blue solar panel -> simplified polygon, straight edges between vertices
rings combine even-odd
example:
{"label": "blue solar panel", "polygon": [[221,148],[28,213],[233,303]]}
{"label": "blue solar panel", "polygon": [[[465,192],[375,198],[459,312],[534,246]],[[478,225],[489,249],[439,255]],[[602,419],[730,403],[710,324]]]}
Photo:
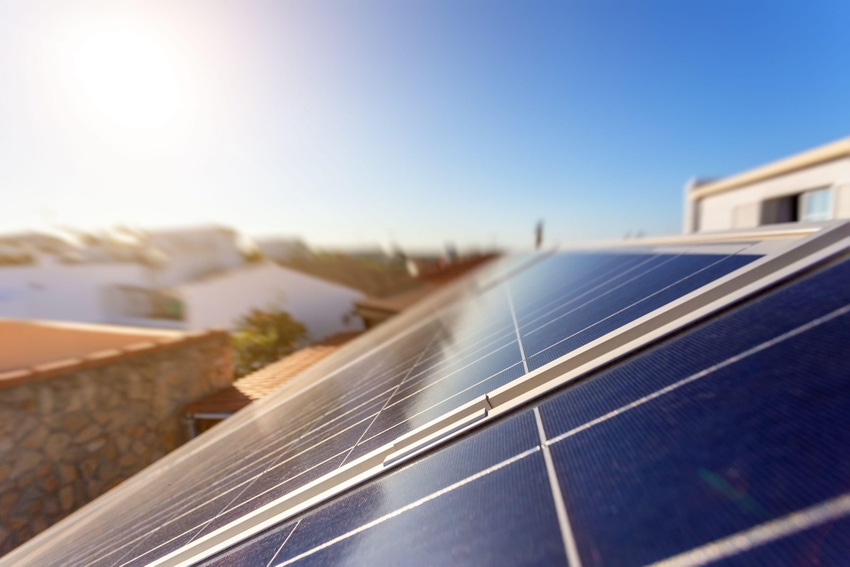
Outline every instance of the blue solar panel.
{"label": "blue solar panel", "polygon": [[[840,565],[850,547],[847,517],[850,513],[850,393],[845,360],[850,341],[850,267],[850,260],[790,283],[554,393],[538,404],[497,422],[264,533],[208,562],[225,566],[244,556],[276,565],[345,562],[428,564],[438,562],[502,564],[531,563],[564,563],[571,549],[584,565],[639,565],[679,557],[687,564],[689,554],[707,554],[727,564],[796,564],[795,558]],[[544,457],[550,453],[559,499]],[[533,422],[535,411],[540,415],[540,431]],[[564,518],[557,518],[558,505],[563,505]]]}
{"label": "blue solar panel", "polygon": [[722,558],[711,564],[717,567],[749,567],[755,565],[773,566],[778,565],[807,566],[837,566],[846,565],[850,556],[850,518],[831,519],[808,529],[794,533],[789,536],[740,553],[729,552],[726,556],[726,548],[718,549],[718,554],[723,554]]}
{"label": "blue solar panel", "polygon": [[[551,445],[560,483],[570,487],[565,499],[582,557],[600,557],[603,563],[640,565],[657,561],[819,503],[850,489],[850,398],[846,381],[846,366],[838,355],[847,348],[850,335],[850,317],[842,317],[785,340],[621,413],[604,416],[604,420]],[[569,406],[569,399],[550,402]]]}
{"label": "blue solar panel", "polygon": [[[156,548],[161,542],[191,534],[198,538],[293,490],[475,398],[516,379],[524,373],[510,305],[509,292],[520,305],[536,305],[534,296],[539,288],[565,293],[573,288],[557,286],[557,281],[580,282],[593,278],[600,283],[578,299],[583,316],[570,326],[556,325],[545,337],[546,344],[557,342],[576,329],[583,329],[614,313],[620,324],[648,312],[647,307],[630,305],[658,290],[667,292],[663,299],[669,301],[692,290],[695,285],[664,289],[715,267],[710,273],[715,279],[750,261],[757,256],[578,253],[553,256],[538,261],[508,280],[510,287],[500,283],[458,306],[451,306],[401,345],[394,345],[392,353],[411,364],[386,364],[381,350],[314,389],[311,396],[332,398],[333,413],[323,416],[319,426],[293,445],[287,437],[254,451],[251,465],[227,476],[226,482],[202,491],[193,498],[183,498],[183,506],[190,508],[176,517],[169,517],[139,546],[146,550],[146,558],[169,551],[171,546]],[[608,292],[622,281],[643,283],[636,291],[619,300]],[[648,278],[653,267],[665,266],[664,277]],[[345,416],[334,427],[323,427],[330,416]],[[165,517],[161,508],[145,515],[150,521]],[[339,391],[358,393],[354,396],[339,398]],[[391,372],[374,372],[388,365]],[[365,398],[371,400],[365,405],[354,405]],[[576,314],[560,320],[574,322]],[[274,455],[280,455],[270,467],[269,462]],[[553,282],[550,278],[552,273],[561,277]],[[621,272],[632,268],[628,278]],[[618,312],[631,306],[629,313]]]}
{"label": "blue solar panel", "polygon": [[[570,280],[560,286],[557,278],[552,281],[537,279],[534,283],[562,291],[563,302],[556,308],[533,319],[526,315],[526,310],[534,314],[536,305],[516,309],[529,368],[534,369],[560,357],[672,301],[753,261],[753,256],[682,255],[658,255],[627,273],[606,279],[603,284],[575,297]],[[534,276],[531,270],[517,279]],[[559,263],[560,257],[554,257],[549,264]],[[618,262],[619,258],[611,258],[612,263]],[[528,323],[521,322],[530,319]]]}
{"label": "blue solar panel", "polygon": [[[344,560],[364,564],[404,564],[408,565],[522,563],[532,554],[541,563],[563,563],[565,559],[553,501],[547,484],[526,487],[522,479],[545,475],[545,466],[537,446],[539,441],[533,413],[524,412],[449,447],[410,466],[402,468],[339,499],[299,519],[272,530],[250,543],[211,561],[209,565],[236,565],[248,558],[255,564],[267,564],[274,558],[273,564],[328,564]],[[517,490],[505,494],[504,486],[516,486]],[[496,532],[502,536],[500,545],[492,539]],[[392,542],[388,545],[374,546],[376,541]]]}
{"label": "blue solar panel", "polygon": [[[669,303],[756,260],[759,255],[738,253],[749,245],[739,245],[731,252],[709,254],[648,250],[578,252],[511,259],[481,273],[456,302],[442,303],[373,351],[345,352],[334,371],[299,395],[272,399],[249,419],[234,419],[234,428],[182,462],[169,465],[167,483],[153,479],[114,499],[122,513],[87,519],[87,541],[66,538],[64,550],[41,558],[40,564],[63,564],[68,554],[89,565],[132,565],[149,563],[264,506],[446,414]],[[534,482],[547,481],[543,450],[520,458],[515,451],[496,476],[508,475],[531,498],[543,498],[540,486],[527,485],[524,474],[535,469]],[[569,421],[547,406],[540,406],[548,434],[555,436],[558,423]],[[309,522],[293,531],[282,525],[274,537],[289,538],[288,549],[296,549]],[[481,497],[476,484],[461,487],[451,498]],[[421,509],[449,518],[452,512],[436,500]],[[480,505],[480,514],[498,516],[505,511]],[[562,529],[556,520],[552,527],[533,526],[534,533]],[[384,537],[391,537],[397,520],[386,521]],[[543,558],[563,558],[564,548],[559,534],[557,553]],[[513,529],[531,529],[506,518],[503,523]],[[629,396],[616,387],[612,402]],[[249,547],[238,551],[252,557],[260,552]],[[592,410],[579,408],[569,415],[593,414]],[[524,509],[521,502],[512,503],[516,510]],[[662,387],[648,381],[644,388]],[[586,383],[606,384],[603,378]],[[449,537],[443,544],[454,550]],[[682,369],[671,365],[672,374]]]}

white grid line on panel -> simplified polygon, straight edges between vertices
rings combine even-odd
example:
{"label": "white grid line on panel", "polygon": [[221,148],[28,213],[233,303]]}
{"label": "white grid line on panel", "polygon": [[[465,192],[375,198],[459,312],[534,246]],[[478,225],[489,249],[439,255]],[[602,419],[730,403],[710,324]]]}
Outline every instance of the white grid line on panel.
{"label": "white grid line on panel", "polygon": [[[685,256],[681,254],[676,256],[672,256],[659,264],[622,282],[598,295],[595,295],[554,318],[550,319],[543,323],[526,332],[526,334],[532,334],[554,323],[578,310],[607,296],[613,294],[618,290],[635,281],[655,271],[678,258]],[[539,321],[556,312],[560,309],[573,303],[577,300],[613,281],[617,280],[622,274],[618,274],[608,281],[603,282],[588,292],[558,306],[528,322],[523,324],[523,328],[529,328],[531,324]]]}
{"label": "white grid line on panel", "polygon": [[653,564],[654,567],[687,567],[704,565],[745,552],[788,536],[846,516],[850,514],[850,494],[845,494],[819,504],[767,522]]}
{"label": "white grid line on panel", "polygon": [[585,286],[603,278],[607,278],[590,288],[576,296],[566,301],[563,301],[563,293],[560,287],[556,287],[551,293],[555,296],[541,305],[524,314],[524,318],[528,317],[545,310],[543,313],[533,318],[522,323],[521,327],[526,327],[534,323],[556,311],[576,301],[618,278],[626,275],[630,272],[641,267],[658,255],[647,255],[647,257],[636,265],[621,272],[617,272],[618,266],[599,275],[584,284]]}
{"label": "white grid line on panel", "polygon": [[[268,471],[283,465],[303,454],[323,444],[330,439],[367,420],[369,416],[330,437],[319,442],[298,453],[289,456],[286,460],[277,463],[272,467],[249,478],[220,494],[214,496],[213,500],[232,492],[245,484],[251,484]],[[235,507],[233,509],[237,508],[243,504],[250,501],[295,479],[315,468],[345,453],[347,449],[337,453],[307,469],[306,469],[257,495]],[[176,516],[172,516],[156,527],[153,531],[158,531],[163,527],[173,523],[207,504],[211,500],[207,500],[199,503],[195,501],[190,503],[193,507]],[[207,524],[216,518],[213,518],[195,526],[181,533],[179,537]],[[151,534],[147,533],[131,541],[118,548],[120,549],[132,543],[143,539]],[[118,550],[113,550],[106,555],[102,555],[94,559],[97,560],[112,554]],[[161,547],[165,542],[156,547]]]}
{"label": "white grid line on panel", "polygon": [[395,386],[382,407],[374,416],[370,422],[361,434],[358,439],[347,452],[342,462],[337,468],[341,468],[349,458],[354,449],[358,446],[381,413],[386,408],[393,396],[407,379],[436,341],[439,333],[436,331],[425,348],[421,350],[419,357],[411,366],[400,382]]}
{"label": "white grid line on panel", "polygon": [[[306,437],[314,435],[324,428],[339,420],[344,418],[350,414],[355,413],[359,409],[371,402],[382,397],[393,390],[398,388],[401,384],[393,388],[385,390],[352,408],[328,422],[322,424],[317,428],[313,430],[313,425],[323,417],[337,408],[335,407],[331,408],[330,410],[319,416],[305,428],[305,433],[281,447],[274,449],[271,453],[267,453],[262,456],[267,459],[277,453],[280,453],[285,451]],[[300,453],[293,456],[289,456],[283,463],[276,461],[270,466],[263,471],[247,479],[233,487],[228,488],[225,492],[218,494],[213,497],[214,499],[229,493],[243,485],[243,488],[239,495],[232,499],[230,503],[220,512],[214,517],[201,525],[208,524],[216,519],[215,518],[231,509],[231,504],[238,499],[240,495],[250,488],[251,485],[264,474],[270,470],[276,468],[281,464],[283,464],[289,461],[293,458],[299,456],[305,452],[310,450],[321,444],[328,439],[323,439],[322,441],[314,445],[312,445]],[[163,525],[167,525],[179,519],[206,504],[210,500],[205,500],[199,503],[195,500],[192,500],[195,506],[174,517],[169,517],[164,511],[160,511],[156,518],[147,518],[147,523],[152,524],[158,523],[153,520],[158,520],[162,517],[169,518],[166,522],[157,526],[156,531]],[[225,477],[218,479],[216,483],[217,485],[229,480],[243,471],[244,469],[234,469],[231,474]],[[468,387],[462,391],[439,402],[421,412],[429,411],[440,404],[469,389]],[[252,454],[257,454],[261,452],[263,448],[274,444],[274,439],[271,439],[256,450],[252,451]],[[170,506],[169,509],[177,508],[179,511],[182,507],[185,511],[185,501],[178,504]],[[415,360],[408,370],[408,376],[415,367],[422,360]],[[420,351],[418,355],[419,359],[423,359],[425,353],[427,353],[427,347],[424,351]],[[329,439],[349,429],[354,426],[347,427],[341,431],[337,432],[331,437],[327,438]],[[292,479],[288,479],[272,488],[268,490],[276,489]],[[120,549],[138,540],[139,539],[135,539],[127,542],[118,549]],[[214,487],[210,485],[203,493],[211,493]],[[474,362],[481,360],[492,354],[492,352],[475,360]],[[203,532],[203,530],[193,536],[193,540]],[[357,422],[353,425],[357,425],[368,419],[368,417],[363,420]],[[474,342],[471,346],[472,346],[484,341],[482,340]],[[494,376],[490,376],[478,383],[483,382],[493,377]],[[435,334],[432,340],[432,345],[438,335]],[[389,370],[394,370],[400,365],[395,365]],[[484,340],[494,334],[495,333],[491,333],[486,336]],[[376,414],[372,417],[373,421],[379,416]],[[350,453],[357,445],[347,450]],[[193,530],[188,530],[179,535],[183,535]],[[369,389],[371,390],[378,389],[376,388],[380,385],[375,385],[377,386]],[[455,371],[456,372],[467,367],[465,366]],[[386,431],[386,430],[376,434],[377,436]],[[330,458],[336,458],[340,453]],[[490,344],[496,341],[491,341],[486,344]],[[434,355],[432,355],[426,358],[433,358]],[[386,400],[388,401],[391,398],[392,394]],[[471,388],[478,384],[477,382],[476,384],[470,387]],[[141,536],[142,541],[145,536]],[[496,349],[495,353],[500,349]],[[423,391],[421,389],[416,392]],[[126,557],[126,553],[122,558]],[[328,461],[323,461],[321,464]],[[309,470],[316,467],[311,467]],[[235,506],[234,509],[240,506]],[[250,454],[249,456],[245,458],[250,458]],[[134,550],[138,545],[133,548]],[[183,506],[179,505],[183,503]],[[191,528],[195,530],[195,527]],[[255,499],[253,498],[248,501]],[[362,434],[361,439],[362,441]]]}
{"label": "white grid line on panel", "polygon": [[[670,284],[663,288],[657,290],[650,294],[615,312],[610,314],[603,318],[568,336],[563,338],[552,344],[531,355],[531,357],[535,357],[576,336],[588,330],[621,313],[622,313],[676,285],[711,267],[723,260],[718,261],[708,265]],[[552,323],[568,314],[568,312],[527,333],[529,335]],[[583,307],[579,305],[576,309]]]}
{"label": "white grid line on panel", "polygon": [[[556,311],[572,303],[605,285],[614,281],[643,266],[655,258],[659,258],[659,253],[647,250],[644,254],[636,254],[634,258],[646,257],[640,262],[622,271],[618,271],[621,266],[616,267],[591,278],[590,282],[585,282],[584,287],[610,275],[614,276],[597,284],[578,295],[566,301],[559,303],[562,299],[557,291],[553,292],[554,297],[543,304],[523,314],[523,319],[543,310],[556,303],[556,306],[542,314],[522,323],[520,327],[525,328]],[[651,268],[650,272],[679,257],[687,256],[698,249],[688,248],[682,252],[674,255],[660,264]],[[740,255],[752,246],[747,245],[732,253],[724,255],[722,259]],[[619,287],[649,272],[645,272],[619,285]]]}
{"label": "white grid line on panel", "polygon": [[407,419],[389,427],[365,439],[364,441],[368,441],[399,426],[404,424],[416,417],[430,411],[440,405],[487,381],[520,364],[519,361],[483,379],[476,383],[471,385],[464,389],[422,410],[415,414],[408,416]]}
{"label": "white grid line on panel", "polygon": [[571,526],[558,479],[555,471],[552,457],[548,445],[539,409],[535,407],[534,412],[540,444],[542,450],[552,495],[567,558],[570,567],[582,567],[582,564]]}
{"label": "white grid line on panel", "polygon": [[[345,450],[338,453],[286,480],[276,485],[271,487],[247,500],[224,512],[234,510],[247,503],[269,492],[278,488],[311,470],[344,454]],[[170,542],[194,531],[200,530],[194,534],[191,540],[184,545],[188,545],[196,537],[200,535],[208,524],[215,520],[214,517],[185,531],[166,541],[161,543],[155,547],[148,549],[143,553],[137,556],[132,557],[130,561],[140,558]],[[128,561],[120,565],[127,565]]]}
{"label": "white grid line on panel", "polygon": [[[396,400],[386,407],[391,407],[418,394],[427,389],[432,387],[479,362],[484,360],[499,352],[512,346],[517,341],[512,341],[504,345],[458,368],[436,380],[429,382],[424,386],[410,393],[404,397]],[[494,374],[491,377],[505,370],[505,368]]]}
{"label": "white grid line on panel", "polygon": [[[158,510],[156,514],[146,517],[142,526],[136,526],[135,532],[140,532],[139,527],[149,526],[155,526],[154,532],[202,507],[211,501],[231,493],[240,487],[244,487],[240,494],[265,473],[281,464],[278,459],[285,455],[280,455],[273,460],[273,464],[261,471],[222,491],[220,485],[232,479],[246,469],[234,469],[233,473],[221,478],[209,485],[204,486],[202,491],[194,493],[195,498],[188,502],[184,500],[172,503],[164,509]],[[263,456],[269,457],[287,450],[294,446],[314,432],[310,427],[323,417],[320,415],[304,428],[304,433],[270,453]],[[284,463],[316,447],[326,441],[344,432],[362,421],[340,431],[316,444],[312,445],[304,451],[289,457]],[[126,542],[116,549],[111,551],[110,554],[135,542],[141,543],[150,532]],[[102,550],[104,546],[112,542],[116,538],[110,538],[89,553],[87,557]],[[199,501],[197,497],[211,494],[212,497]],[[130,552],[123,554],[122,559],[138,547],[138,543]],[[199,526],[195,526],[180,535],[184,535]],[[215,519],[215,517],[210,520],[198,525],[203,525]],[[286,480],[282,484],[301,475]],[[102,555],[96,559],[106,557]]]}
{"label": "white grid line on panel", "polygon": [[269,560],[266,565],[266,567],[271,567],[275,559],[280,553],[284,547],[291,537],[299,527],[302,520],[303,519],[299,519],[296,524]]}
{"label": "white grid line on panel", "polygon": [[[463,349],[446,359],[422,370],[411,376],[410,379],[414,379],[434,370],[437,366],[447,364],[455,359],[462,360],[480,352],[513,334],[512,331],[505,331],[496,338],[488,342],[482,347],[474,349]],[[453,370],[435,382],[431,382],[428,386],[451,376],[475,363],[485,359],[495,353],[513,344],[509,343],[489,351],[484,354],[462,366]],[[400,389],[394,395],[400,393],[410,392],[402,398],[392,400],[388,407],[406,399],[428,387],[426,386],[412,392],[409,391],[417,386],[419,382],[410,384],[408,388]],[[488,336],[491,336],[496,333],[492,333]]]}
{"label": "white grid line on panel", "polygon": [[[304,436],[311,435],[318,433],[320,429],[322,429],[328,426],[332,423],[347,416],[351,413],[354,413],[358,409],[372,401],[383,396],[385,394],[390,390],[385,390],[368,399],[355,407],[350,409],[344,413],[338,416],[329,422],[324,423],[317,429],[312,429],[312,427],[322,416],[327,414],[337,409],[337,407],[333,407],[333,406],[328,409],[328,404],[325,404],[325,406],[320,406],[316,408],[317,413],[320,413],[319,417],[312,422],[308,425],[304,435],[300,436],[286,445],[278,448],[273,451],[272,454],[277,453],[284,451],[301,440]],[[372,381],[392,373],[394,371],[414,357],[409,357],[399,363],[397,363],[389,368],[383,369],[378,373],[368,378],[367,381]],[[476,340],[467,347],[457,354],[459,355],[464,352],[469,352],[474,346],[482,344],[480,343],[485,343],[485,347],[489,344],[491,344],[501,338],[501,336],[495,339],[488,342],[484,342],[489,338],[498,333],[498,331],[485,335],[482,339]],[[276,463],[264,471],[242,483],[226,491],[224,494],[230,492],[234,489],[244,485],[246,481],[249,486],[245,486],[242,491],[243,492],[249,488],[251,483],[252,483],[270,469],[276,467]],[[217,484],[221,483],[226,482],[243,471],[243,468],[234,468],[231,473],[225,477],[218,479]],[[274,439],[269,439],[266,443],[262,443],[257,449],[252,451],[251,454],[257,454],[261,452],[269,446],[274,444]],[[381,383],[375,383],[372,387],[368,388],[364,391],[361,391],[359,397],[363,397],[370,392],[380,388]],[[442,403],[469,389],[467,388],[457,394],[453,395],[422,411],[420,414],[430,410]],[[190,509],[189,511],[179,515],[174,519],[179,519],[179,518],[205,504],[209,500],[207,500],[202,503]],[[407,398],[420,392],[431,385],[430,384],[424,388],[419,389],[402,399],[393,403],[397,403]],[[446,306],[443,310],[442,308],[440,315],[444,315],[444,312],[450,312],[454,306]],[[492,352],[484,356],[485,357],[480,357],[473,362],[477,362],[489,356]],[[470,388],[483,382],[493,377],[493,375],[483,380],[470,387]],[[422,359],[422,351],[416,355],[418,359]],[[432,358],[438,354],[429,355],[425,360]],[[379,435],[393,428],[391,427],[377,434]],[[417,376],[423,373],[429,371],[426,369],[416,375]],[[515,313],[511,313],[514,318],[515,326],[516,324]],[[391,390],[398,390],[399,386],[392,388]],[[230,507],[230,503],[225,508],[225,512]],[[237,500],[239,496],[238,495],[230,502]],[[408,339],[413,335],[408,335],[404,338]],[[465,366],[460,369],[454,371],[453,373],[467,367]],[[414,365],[418,364],[422,360],[418,360]],[[649,260],[648,259],[641,263],[641,265]],[[268,454],[264,454],[265,458],[269,456]],[[322,410],[325,410],[323,415],[321,414]],[[390,396],[395,395],[393,392]],[[250,454],[246,458],[250,458]],[[159,515],[162,515],[162,511],[161,511]],[[149,522],[152,518],[148,518]],[[374,417],[377,418],[377,413]],[[220,512],[216,517],[222,513]],[[131,544],[133,541],[127,543]],[[397,426],[402,424],[396,424]],[[170,521],[166,523],[171,523]],[[112,539],[110,537],[110,542]],[[125,546],[121,546],[122,548]]]}
{"label": "white grid line on panel", "polygon": [[705,377],[752,355],[767,349],[795,336],[799,335],[820,325],[850,312],[850,305],[846,305],[825,315],[744,351],[710,367],[689,376],[606,414],[548,440],[548,444],[556,443],[624,413],[675,390],[690,383]]}
{"label": "white grid line on panel", "polygon": [[275,567],[282,567],[293,563],[360,533],[411,510],[419,506],[455,490],[531,455],[539,451],[539,447],[535,447],[519,454],[452,484],[429,495],[419,499],[394,511],[328,541],[301,554],[276,565]]}
{"label": "white grid line on panel", "polygon": [[[210,501],[209,499],[199,502],[196,498],[189,502],[183,501],[174,502],[163,508],[158,509],[155,514],[144,518],[145,525],[156,525],[155,532],[161,527],[192,512]],[[328,411],[315,417],[312,421],[302,428],[303,433],[286,444],[275,449],[269,453],[263,453],[263,458],[272,458],[276,454],[287,450],[310,435],[315,434],[321,429],[347,416],[382,395],[381,393],[331,420],[323,424],[317,429],[312,429],[313,425],[330,412]],[[212,494],[221,484],[226,483],[244,471],[246,468],[234,468],[226,476],[220,477],[210,484],[203,486],[203,492],[192,494],[197,497],[206,494]],[[274,444],[275,438],[268,437],[247,455],[242,459],[247,460]],[[247,483],[251,483],[262,475],[264,471],[242,481],[238,484],[216,494],[213,499],[223,496],[242,486]],[[99,552],[106,546],[120,538],[110,536],[88,552],[87,557]],[[146,534],[137,538],[127,541],[111,552],[118,551],[150,534]],[[175,517],[170,515],[173,510],[184,511]],[[113,535],[127,535],[116,527],[118,533]],[[347,428],[329,437],[329,439],[348,429]],[[158,521],[164,518],[168,518],[164,524]],[[136,525],[133,531],[138,532],[140,526]],[[193,506],[189,510],[185,512],[187,506]],[[267,470],[277,465],[273,464]],[[127,556],[126,552],[122,559]],[[319,444],[309,447],[313,448]]]}
{"label": "white grid line on panel", "polygon": [[514,304],[510,284],[506,282],[505,289],[516,336],[516,340],[519,347],[522,362],[524,371],[526,375],[529,371],[520,333]]}

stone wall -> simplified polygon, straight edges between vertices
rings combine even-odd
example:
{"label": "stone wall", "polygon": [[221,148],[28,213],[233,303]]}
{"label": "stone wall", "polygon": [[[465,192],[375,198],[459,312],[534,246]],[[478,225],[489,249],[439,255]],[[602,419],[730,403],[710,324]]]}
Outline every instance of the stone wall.
{"label": "stone wall", "polygon": [[232,358],[227,333],[216,331],[173,339],[138,344],[121,350],[105,351],[86,357],[0,375],[0,555],[14,548],[76,509],[142,469],[186,441],[187,433],[179,411],[186,404],[232,383]]}

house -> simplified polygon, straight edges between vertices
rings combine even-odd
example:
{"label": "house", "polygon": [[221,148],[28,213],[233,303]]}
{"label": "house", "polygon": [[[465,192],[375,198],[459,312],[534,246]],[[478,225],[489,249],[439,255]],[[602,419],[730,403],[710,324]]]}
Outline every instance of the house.
{"label": "house", "polygon": [[354,315],[354,303],[364,296],[361,292],[336,283],[328,282],[270,262],[261,262],[176,286],[166,292],[179,302],[178,310],[183,328],[194,330],[208,328],[233,328],[237,319],[254,309],[274,308],[289,312],[295,319],[304,323],[312,339],[319,340],[334,334],[362,329],[361,323]]}
{"label": "house", "polygon": [[152,283],[150,271],[145,265],[134,262],[67,262],[51,254],[38,254],[22,263],[0,266],[0,317],[26,319],[42,319],[71,321],[89,323],[121,323],[110,315],[108,302],[111,288],[126,286],[149,289]]}
{"label": "house", "polygon": [[361,324],[353,315],[355,302],[364,296],[361,292],[280,266],[271,262],[259,262],[167,288],[157,289],[128,285],[113,286],[108,293],[108,320],[120,324],[191,330],[217,328],[234,329],[239,319],[253,309],[277,309],[289,312],[295,319],[305,324],[312,340],[320,340],[333,334],[361,329]]}
{"label": "house", "polygon": [[814,222],[850,218],[850,138],[846,138],[728,177],[708,181],[692,180],[685,186],[683,230],[688,233],[743,229],[773,224],[795,222]]}
{"label": "house", "polygon": [[227,333],[215,331],[194,334],[137,328],[0,319],[0,514],[0,556],[173,450],[187,439],[180,410],[184,405],[232,383],[231,354]]}
{"label": "house", "polygon": [[165,288],[196,280],[217,273],[239,268],[245,263],[238,242],[238,234],[232,229],[213,225],[207,226],[141,231],[140,240],[143,247],[157,251],[163,259],[153,267],[154,275],[154,287]]}
{"label": "house", "polygon": [[212,328],[233,328],[237,319],[252,309],[278,308],[287,310],[306,325],[314,338],[320,339],[336,333],[359,329],[359,323],[352,317],[354,302],[363,296],[355,290],[267,262],[247,263],[243,260],[236,233],[230,229],[212,226],[181,229],[135,232],[120,242],[113,238],[96,238],[86,234],[78,248],[66,243],[56,254],[58,238],[14,240],[16,247],[9,245],[7,265],[0,266],[0,318],[44,319],[189,330]]}

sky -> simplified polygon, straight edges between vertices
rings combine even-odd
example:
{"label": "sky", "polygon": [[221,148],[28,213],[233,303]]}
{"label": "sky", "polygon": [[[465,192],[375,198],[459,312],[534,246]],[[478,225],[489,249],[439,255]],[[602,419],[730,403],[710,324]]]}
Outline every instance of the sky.
{"label": "sky", "polygon": [[0,1],[0,232],[63,227],[96,230],[118,225],[148,228],[217,223],[251,236],[296,235],[317,246],[395,245],[407,248],[531,247],[537,220],[544,220],[546,244],[619,239],[628,234],[665,235],[681,232],[683,187],[689,178],[728,175],[850,135],[850,50],[846,39],[850,10],[848,1],[748,2],[719,0],[514,2],[458,0],[216,1]]}

